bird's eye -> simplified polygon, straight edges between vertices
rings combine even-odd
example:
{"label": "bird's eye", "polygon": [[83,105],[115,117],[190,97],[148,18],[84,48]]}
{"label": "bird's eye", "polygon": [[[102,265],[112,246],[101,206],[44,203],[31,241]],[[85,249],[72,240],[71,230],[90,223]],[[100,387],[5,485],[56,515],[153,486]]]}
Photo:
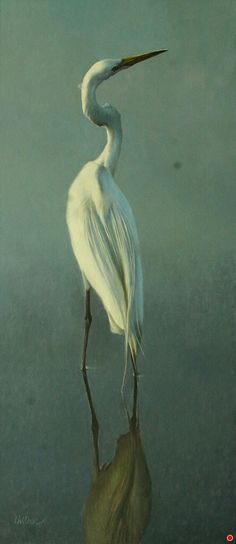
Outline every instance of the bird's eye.
{"label": "bird's eye", "polygon": [[113,65],[112,71],[115,72],[121,67],[122,63],[123,62],[119,62],[119,63],[114,66]]}

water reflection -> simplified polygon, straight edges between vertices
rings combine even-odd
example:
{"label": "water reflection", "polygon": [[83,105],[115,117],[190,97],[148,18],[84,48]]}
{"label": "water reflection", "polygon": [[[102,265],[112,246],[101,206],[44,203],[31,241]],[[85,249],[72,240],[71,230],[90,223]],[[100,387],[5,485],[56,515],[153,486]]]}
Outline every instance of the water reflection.
{"label": "water reflection", "polygon": [[137,403],[138,395],[137,378],[134,378],[132,416],[128,416],[129,430],[118,438],[115,454],[110,463],[100,466],[99,453],[99,426],[93,402],[86,369],[83,374],[85,386],[91,413],[93,442],[95,457],[94,476],[85,505],[84,522],[85,544],[135,544],[139,543],[148,523],[151,510],[151,481],[140,434],[139,420],[137,414]]}

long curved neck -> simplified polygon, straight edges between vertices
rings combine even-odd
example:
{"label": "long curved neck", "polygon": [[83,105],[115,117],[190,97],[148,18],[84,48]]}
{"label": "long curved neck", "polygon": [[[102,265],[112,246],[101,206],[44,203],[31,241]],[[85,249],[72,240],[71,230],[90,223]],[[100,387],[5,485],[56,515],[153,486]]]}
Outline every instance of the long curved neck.
{"label": "long curved neck", "polygon": [[107,136],[107,142],[101,154],[96,158],[96,162],[105,166],[114,174],[120,153],[122,140],[122,132],[120,114],[115,108],[107,104],[101,106],[96,99],[96,88],[103,80],[97,75],[93,75],[89,78],[89,73],[84,79],[82,83],[81,93],[83,114],[89,119],[98,126],[103,126],[106,128]]}

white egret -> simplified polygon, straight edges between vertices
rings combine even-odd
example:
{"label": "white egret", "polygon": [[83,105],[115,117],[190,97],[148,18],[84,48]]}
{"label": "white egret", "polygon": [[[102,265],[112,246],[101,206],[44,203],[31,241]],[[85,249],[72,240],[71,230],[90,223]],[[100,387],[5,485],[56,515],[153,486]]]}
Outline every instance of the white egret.
{"label": "white egret", "polygon": [[137,377],[136,355],[138,347],[141,341],[143,314],[143,283],[139,244],[135,220],[130,206],[126,198],[114,181],[114,173],[120,153],[122,137],[121,120],[119,112],[109,104],[99,105],[96,99],[96,89],[101,83],[122,70],[130,67],[139,62],[167,51],[163,49],[121,59],[107,59],[96,62],[84,76],[81,86],[82,109],[86,117],[96,125],[105,127],[107,134],[107,143],[99,156],[85,165],[79,173],[72,184],[69,191],[66,217],[73,251],[81,270],[85,289],[85,326],[83,355],[81,369],[86,370],[86,356],[89,331],[92,319],[90,304],[90,288],[94,290],[100,298],[108,315],[111,332],[125,335],[126,359],[126,369],[128,352],[130,353],[134,373]]}

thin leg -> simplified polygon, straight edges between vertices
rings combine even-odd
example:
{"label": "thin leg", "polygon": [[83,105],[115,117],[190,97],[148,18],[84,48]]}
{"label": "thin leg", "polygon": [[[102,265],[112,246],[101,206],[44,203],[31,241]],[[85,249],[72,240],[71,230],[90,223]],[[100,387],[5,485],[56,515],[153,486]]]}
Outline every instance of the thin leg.
{"label": "thin leg", "polygon": [[86,368],[86,359],[88,342],[89,332],[92,320],[91,310],[90,305],[90,288],[86,290],[85,297],[85,325],[84,338],[83,353],[82,358],[81,369],[83,372]]}
{"label": "thin leg", "polygon": [[100,465],[99,458],[99,426],[95,410],[92,399],[92,397],[89,384],[87,375],[86,366],[82,369],[83,373],[83,376],[86,392],[90,408],[92,422],[91,429],[92,427],[93,442],[94,446],[95,458],[96,471],[99,472]]}
{"label": "thin leg", "polygon": [[138,374],[136,361],[136,357],[133,356],[130,352],[133,371],[134,386],[133,393],[133,411],[131,421],[131,425],[136,426],[137,416],[137,408],[138,388]]}

